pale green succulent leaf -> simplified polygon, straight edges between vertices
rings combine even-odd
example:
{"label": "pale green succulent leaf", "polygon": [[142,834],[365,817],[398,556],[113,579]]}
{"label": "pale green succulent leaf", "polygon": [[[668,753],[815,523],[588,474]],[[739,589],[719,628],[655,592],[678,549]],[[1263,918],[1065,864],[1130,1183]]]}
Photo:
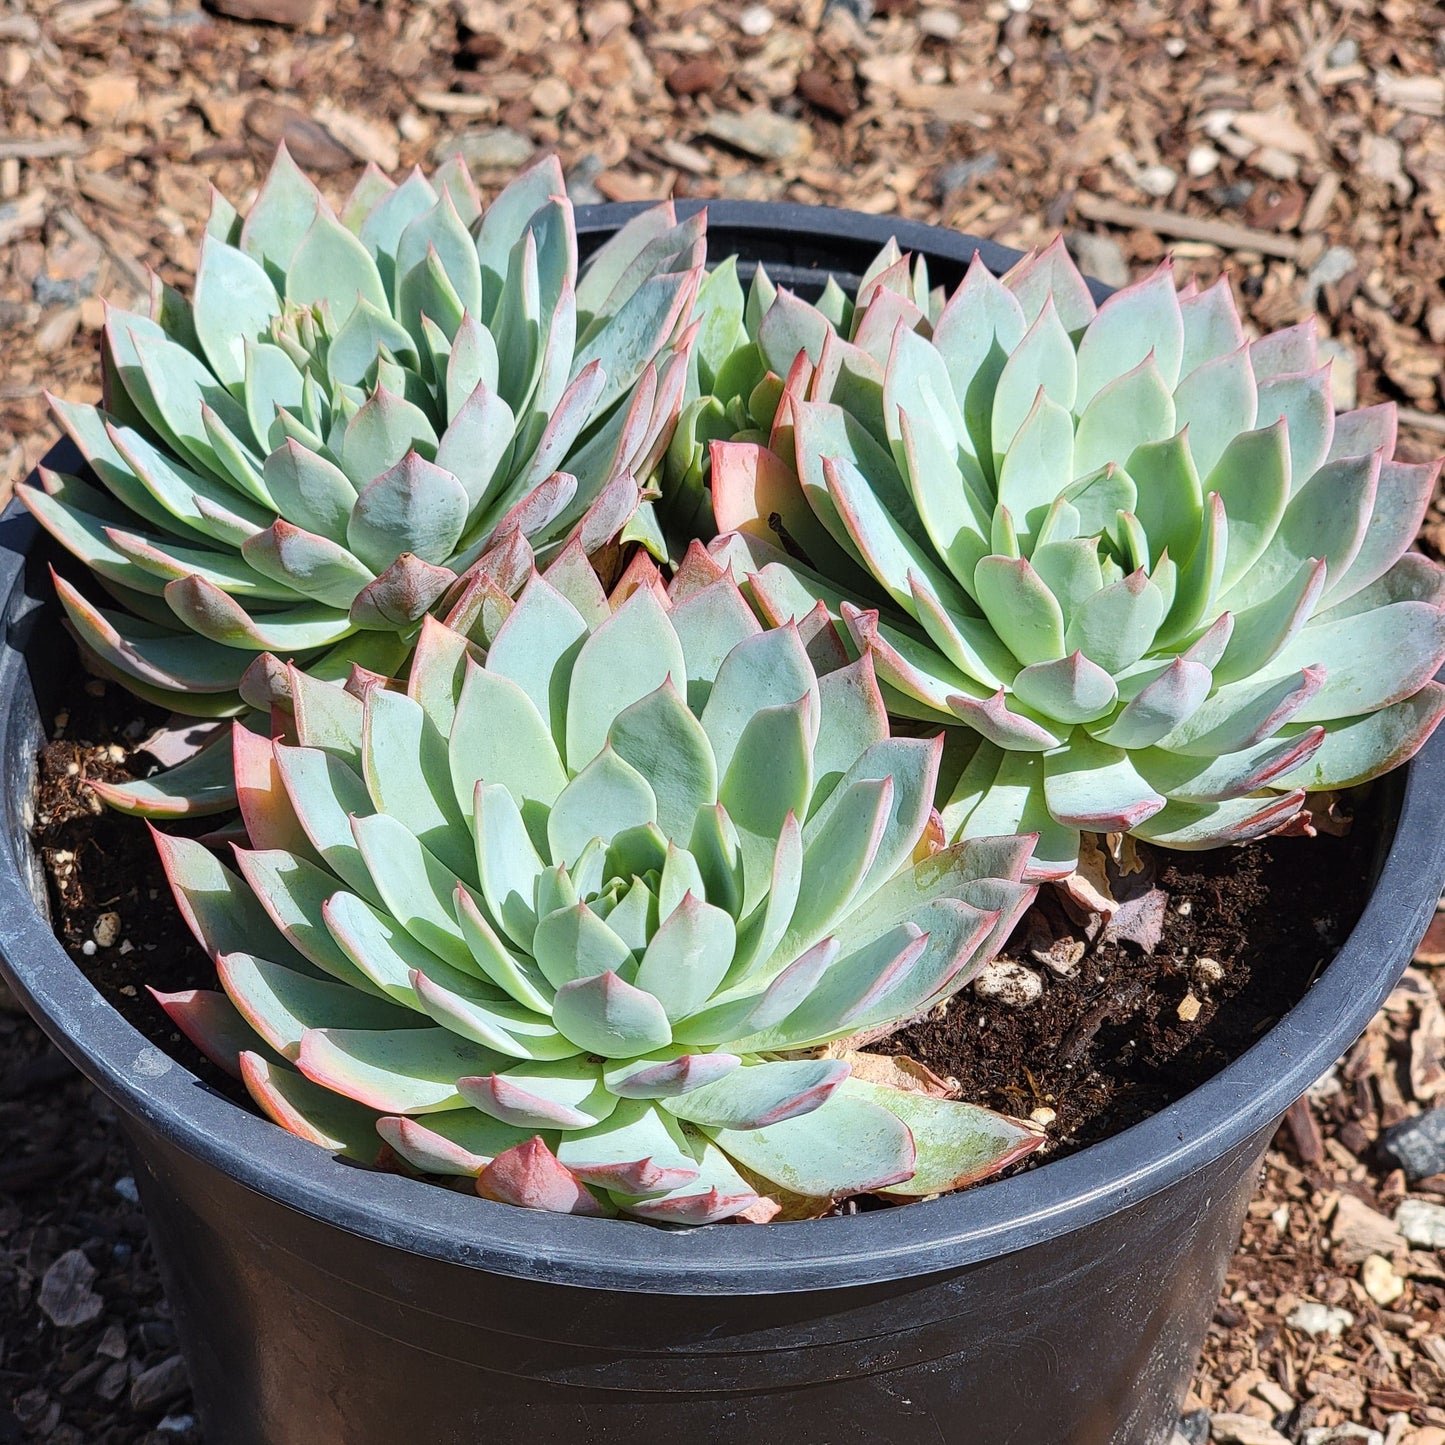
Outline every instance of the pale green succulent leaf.
{"label": "pale green succulent leaf", "polygon": [[558,1031],[588,1052],[607,1058],[629,1058],[652,1052],[671,1043],[672,1031],[664,1006],[654,995],[625,981],[616,972],[608,971],[597,975],[573,979],[559,987],[553,1002],[553,1021]]}
{"label": "pale green succulent leaf", "polygon": [[1173,397],[1152,355],[1131,370],[1122,373],[1102,388],[1081,411],[1075,436],[1074,463],[1076,475],[1084,475],[1109,463],[1120,463],[1139,446],[1169,438],[1178,430]]}
{"label": "pale green succulent leaf", "polygon": [[909,1128],[893,1113],[870,1100],[839,1090],[819,1109],[759,1130],[718,1130],[712,1134],[717,1146],[754,1175],[769,1180],[792,1194],[821,1199],[882,1188],[906,1180],[915,1168],[917,1153]]}
{"label": "pale green succulent leaf", "polygon": [[266,1115],[283,1128],[317,1146],[365,1164],[375,1163],[378,1152],[375,1128],[376,1112],[310,1081],[297,1070],[253,1052],[241,1054],[240,1066],[249,1093]]}
{"label": "pale green succulent leaf", "polygon": [[656,821],[666,837],[687,836],[699,809],[718,801],[717,769],[708,735],[669,679],[663,686],[623,710],[614,721],[607,737],[617,756],[637,770],[646,780],[655,799]]}
{"label": "pale green succulent leaf", "polygon": [[980,560],[975,575],[974,590],[985,613],[1000,638],[1022,665],[1053,660],[1065,655],[1065,631],[1062,611],[1057,600],[1027,560],[990,556]]}
{"label": "pale green succulent leaf", "polygon": [[361,490],[347,526],[347,542],[360,559],[380,574],[404,553],[412,553],[426,563],[444,564],[452,555],[468,516],[468,495],[456,475],[410,451]]}
{"label": "pale green succulent leaf", "polygon": [[[238,241],[240,250],[263,267],[274,284],[280,289],[295,255],[315,216],[325,205],[316,187],[297,167],[283,144],[278,150],[266,178],[240,230]],[[212,211],[218,233],[224,212]]]}
{"label": "pale green succulent leaf", "polygon": [[[360,492],[415,450],[423,460],[435,457],[437,443],[435,431],[426,416],[412,404],[384,389],[378,389],[345,425],[337,455],[342,470]],[[402,549],[398,547],[392,550],[392,558]]]}
{"label": "pale green succulent leaf", "polygon": [[[1331,395],[1330,368],[1327,364],[1319,369],[1259,378],[1258,416],[1268,423],[1282,418],[1288,433],[1289,467],[1292,495],[1297,493],[1326,460],[1332,435],[1334,412]],[[1252,355],[1258,364],[1258,349],[1252,349]]]}
{"label": "pale green succulent leaf", "polygon": [[374,574],[349,551],[330,539],[280,521],[247,539],[241,546],[241,555],[253,569],[301,595],[330,607],[342,610],[349,608],[357,593],[374,579]]}
{"label": "pale green succulent leaf", "polygon": [[1181,296],[1179,301],[1183,330],[1183,347],[1180,366],[1180,376],[1186,378],[1200,366],[1237,350],[1247,342],[1244,330],[1230,291],[1229,277],[1222,275],[1212,286],[1191,296]]}
{"label": "pale green succulent leaf", "polygon": [[722,1078],[661,1102],[662,1109],[706,1129],[751,1130],[771,1126],[810,1112],[822,1106],[849,1075],[849,1065],[841,1060],[822,1059],[753,1063],[728,1072]]}
{"label": "pale green succulent leaf", "polygon": [[1179,382],[1184,345],[1184,322],[1170,264],[1163,264],[1143,280],[1115,292],[1102,304],[1078,343],[1079,378],[1077,408],[1080,412],[1115,377],[1151,356],[1166,386],[1172,390]]}
{"label": "pale green succulent leaf", "polygon": [[488,1072],[505,1064],[505,1057],[440,1027],[414,1027],[402,1030],[359,1030],[332,1028],[312,1030],[303,1035],[297,1064],[309,1079],[373,1109],[396,1114],[421,1114],[464,1107],[456,1085],[459,1078]]}
{"label": "pale green succulent leaf", "polygon": [[265,339],[273,318],[281,312],[281,299],[264,269],[242,251],[209,236],[202,241],[197,267],[192,317],[196,335],[205,358],[219,380],[234,389],[245,380],[244,342]]}
{"label": "pale green succulent leaf", "polygon": [[623,709],[660,686],[670,676],[676,681],[685,676],[685,663],[678,638],[659,602],[649,588],[640,588],[588,637],[575,658],[569,684],[566,729],[566,761],[569,769],[577,773],[601,751],[613,721]]}
{"label": "pale green succulent leaf", "polygon": [[1165,615],[1164,597],[1158,588],[1141,570],[1103,588],[1081,602],[1070,621],[1065,636],[1065,646],[1071,650],[1078,649],[1110,674],[1118,674],[1135,663],[1149,651]]}
{"label": "pale green succulent leaf", "polygon": [[704,1005],[727,974],[733,961],[737,932],[732,918],[726,911],[689,893],[663,920],[647,943],[633,982],[659,1000],[670,1020],[684,1018]]}
{"label": "pale green succulent leaf", "polygon": [[277,1052],[294,1062],[304,1033],[310,1028],[331,1027],[347,1029],[393,1029],[413,1027],[417,1020],[395,1004],[347,983],[309,977],[241,950],[220,957],[216,963],[225,992],[254,1030]]}
{"label": "pale green succulent leaf", "polygon": [[1040,391],[1066,414],[1074,409],[1078,377],[1075,349],[1058,316],[1053,300],[1049,298],[1002,368],[995,390],[989,427],[996,469],[1009,453],[1027,416],[1036,408]]}
{"label": "pale green succulent leaf", "polygon": [[532,843],[521,813],[510,791],[503,784],[478,783],[474,799],[474,832],[482,895],[489,919],[517,945],[529,948],[536,925],[535,904],[537,881],[545,866]]}
{"label": "pale green succulent leaf", "polygon": [[572,1057],[581,1050],[560,1035],[551,1020],[508,998],[499,998],[494,988],[465,982],[461,988],[444,986],[418,971],[413,981],[418,1000],[428,1016],[451,1032],[510,1058],[545,1061]]}
{"label": "pale green succulent leaf", "polygon": [[587,843],[595,837],[607,842],[623,830],[657,821],[657,798],[645,775],[621,757],[609,744],[567,783],[551,807],[546,824],[551,859],[571,865],[578,859]]}

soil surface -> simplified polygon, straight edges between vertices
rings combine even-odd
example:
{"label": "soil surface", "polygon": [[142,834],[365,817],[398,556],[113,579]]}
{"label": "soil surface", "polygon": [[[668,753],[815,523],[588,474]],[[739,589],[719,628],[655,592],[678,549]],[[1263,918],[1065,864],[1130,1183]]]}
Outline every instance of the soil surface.
{"label": "soil surface", "polygon": [[1061,912],[1047,891],[1003,953],[1046,981],[1039,1000],[1022,1008],[964,991],[946,1008],[874,1047],[879,1051],[909,1053],[941,1075],[959,1080],[963,1097],[1020,1117],[1047,1110],[1050,1145],[1029,1161],[1028,1168],[1117,1133],[1194,1089],[1239,1055],[1299,998],[1348,933],[1368,897],[1371,844],[1367,828],[1340,837],[1286,838],[1202,853],[1152,853],[1162,930],[1155,950],[1106,936],[1060,977],[1029,953],[1044,914]]}

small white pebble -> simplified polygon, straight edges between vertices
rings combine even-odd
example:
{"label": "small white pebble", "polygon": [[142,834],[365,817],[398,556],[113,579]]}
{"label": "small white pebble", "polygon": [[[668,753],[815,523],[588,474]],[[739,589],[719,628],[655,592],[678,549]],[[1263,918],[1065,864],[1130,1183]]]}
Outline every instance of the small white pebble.
{"label": "small white pebble", "polygon": [[1287,1205],[1282,1205],[1271,1214],[1271,1220],[1278,1232],[1285,1235],[1288,1231],[1290,1222],[1289,1209]]}
{"label": "small white pebble", "polygon": [[96,944],[104,949],[112,947],[119,941],[122,925],[120,915],[112,910],[98,916],[93,926],[92,935]]}
{"label": "small white pebble", "polygon": [[1223,966],[1218,960],[1206,956],[1196,959],[1191,968],[1191,977],[1194,983],[1203,990],[1207,990],[1223,981],[1226,972]]}
{"label": "small white pebble", "polygon": [[93,939],[86,939],[81,946],[81,951],[84,956],[89,957],[94,956],[97,951],[97,946]]}
{"label": "small white pebble", "polygon": [[1192,901],[1186,898],[1180,901],[1176,906],[1175,911],[1178,916],[1183,917],[1188,917],[1192,912]]}
{"label": "small white pebble", "polygon": [[1171,167],[1162,164],[1145,167],[1139,174],[1137,184],[1148,194],[1157,198],[1167,197],[1172,191],[1178,179],[1178,173]]}
{"label": "small white pebble", "polygon": [[773,28],[774,18],[770,10],[764,5],[751,5],[743,11],[739,18],[739,27],[744,34],[756,38],[765,35]]}
{"label": "small white pebble", "polygon": [[1187,41],[1182,36],[1171,36],[1164,41],[1164,47],[1168,55],[1172,58],[1179,58],[1187,48]]}
{"label": "small white pebble", "polygon": [[1211,174],[1221,163],[1221,155],[1214,147],[1201,143],[1192,147],[1186,158],[1186,171],[1192,177],[1198,179]]}
{"label": "small white pebble", "polygon": [[1288,1326],[1313,1336],[1326,1335],[1332,1338],[1338,1338],[1344,1330],[1354,1324],[1354,1316],[1350,1311],[1336,1307],[1329,1307],[1317,1302],[1305,1302],[1296,1307],[1285,1320]]}
{"label": "small white pebble", "polygon": [[1034,1003],[1041,997],[1044,985],[1040,974],[1019,963],[1007,960],[996,960],[984,968],[973,983],[975,994],[982,999],[996,1001],[1013,1008],[1024,1008]]}
{"label": "small white pebble", "polygon": [[1057,1119],[1056,1111],[1048,1107],[1040,1107],[1033,1110],[1029,1116],[1031,1121],[1041,1127],[1046,1127]]}

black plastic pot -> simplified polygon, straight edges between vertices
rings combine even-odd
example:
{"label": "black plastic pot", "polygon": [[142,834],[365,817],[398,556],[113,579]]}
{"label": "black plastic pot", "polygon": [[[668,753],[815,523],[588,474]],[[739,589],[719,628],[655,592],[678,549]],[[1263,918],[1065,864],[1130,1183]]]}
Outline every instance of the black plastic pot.
{"label": "black plastic pot", "polygon": [[[1445,881],[1445,841],[1438,823],[1445,780],[1445,733],[1378,787],[1378,878],[1360,923],[1302,1002],[1242,1057],[1187,1097],[1119,1136],[1036,1171],[953,1197],[834,1221],[679,1231],[526,1212],[343,1164],[218,1096],[146,1041],[105,1002],[57,945],[44,916],[45,888],[27,831],[36,757],[68,659],[27,517],[12,510],[0,525],[0,767],[0,971],[59,1045],[115,1104],[135,1154],[137,1178],[210,1445],[460,1445],[464,1442],[786,1441],[815,1445],[1160,1445],[1169,1435],[1270,1137],[1282,1113],[1356,1038],[1402,971]],[[820,266],[855,276],[888,235],[928,253],[937,279],[956,282],[976,243],[951,233],[889,220],[793,207],[713,206],[712,243],[763,259],[781,280],[816,283]],[[583,220],[584,243],[610,230],[626,210],[604,206]],[[980,242],[990,265],[1013,256]]]}

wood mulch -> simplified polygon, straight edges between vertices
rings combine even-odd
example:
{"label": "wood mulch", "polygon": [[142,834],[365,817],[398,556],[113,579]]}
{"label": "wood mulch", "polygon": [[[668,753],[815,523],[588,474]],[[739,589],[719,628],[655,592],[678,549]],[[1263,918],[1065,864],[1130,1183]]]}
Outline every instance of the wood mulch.
{"label": "wood mulch", "polygon": [[[369,159],[391,170],[464,150],[486,189],[543,147],[560,153],[576,201],[735,196],[833,204],[947,224],[1021,247],[1063,231],[1086,269],[1118,285],[1171,252],[1178,270],[1206,281],[1226,270],[1251,324],[1264,331],[1318,313],[1340,406],[1394,399],[1405,409],[1400,452],[1415,460],[1445,450],[1445,7],[1427,0],[1216,0],[1190,5],[1073,0],[715,0],[515,0],[213,0],[0,0],[0,499],[54,440],[42,391],[96,400],[101,297],[136,306],[150,267],[185,286],[212,184],[244,203],[278,138],[337,195]],[[1405,1187],[1374,1152],[1378,1131],[1408,1113],[1441,1101],[1445,968],[1418,966],[1357,1047],[1282,1130],[1218,1312],[1190,1408],[1184,1438],[1318,1440],[1354,1421],[1390,1445],[1445,1445],[1445,1278],[1439,1253],[1400,1241],[1391,1222]],[[0,1437],[107,1445],[198,1439],[109,1111],[62,1068],[24,1019],[0,1012]],[[1284,1323],[1309,1303],[1351,1315],[1337,1338]],[[1426,545],[1441,551],[1445,515],[1437,503],[1425,528]]]}

